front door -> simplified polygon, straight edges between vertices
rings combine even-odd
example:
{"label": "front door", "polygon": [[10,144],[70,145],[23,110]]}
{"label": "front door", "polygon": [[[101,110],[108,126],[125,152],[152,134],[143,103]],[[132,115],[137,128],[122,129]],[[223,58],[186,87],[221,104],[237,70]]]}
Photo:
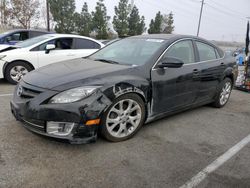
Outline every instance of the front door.
{"label": "front door", "polygon": [[199,78],[200,69],[199,64],[195,63],[195,59],[193,43],[191,40],[182,40],[172,45],[165,53],[162,58],[171,57],[177,58],[183,61],[184,65],[179,68],[157,68],[157,65],[153,68],[151,73],[152,85],[152,98],[153,96],[152,105],[152,111],[153,115],[157,114],[176,110],[182,108],[191,104],[195,102],[197,97],[199,82],[200,84],[200,76]]}
{"label": "front door", "polygon": [[[77,58],[75,49],[73,49],[73,38],[57,38],[59,39],[54,39],[47,42],[37,47],[36,48],[37,55],[38,59],[39,67],[40,67],[51,64],[57,62],[68,60],[72,59]],[[49,51],[49,53],[45,53],[46,45],[48,44],[55,44],[56,48],[52,50]]]}

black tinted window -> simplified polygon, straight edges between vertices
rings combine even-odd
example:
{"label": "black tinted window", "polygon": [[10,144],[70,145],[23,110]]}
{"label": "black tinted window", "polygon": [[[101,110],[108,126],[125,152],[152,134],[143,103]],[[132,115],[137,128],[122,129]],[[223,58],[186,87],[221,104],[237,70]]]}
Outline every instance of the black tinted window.
{"label": "black tinted window", "polygon": [[175,44],[165,53],[164,58],[167,57],[172,57],[177,58],[181,60],[186,64],[193,63],[195,62],[193,46],[192,41],[188,40],[184,40],[186,41],[181,41]]}
{"label": "black tinted window", "polygon": [[97,43],[93,41],[86,39],[75,39],[75,49],[98,49],[102,47]]}
{"label": "black tinted window", "polygon": [[215,48],[207,44],[200,42],[196,42],[199,54],[200,60],[201,61],[206,61],[210,60],[217,59],[216,54]]}

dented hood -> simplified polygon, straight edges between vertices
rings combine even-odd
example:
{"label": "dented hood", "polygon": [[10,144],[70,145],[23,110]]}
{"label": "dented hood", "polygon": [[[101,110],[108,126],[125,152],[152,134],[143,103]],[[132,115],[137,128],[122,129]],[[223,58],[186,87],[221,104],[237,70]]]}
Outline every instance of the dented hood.
{"label": "dented hood", "polygon": [[80,58],[81,59],[76,59],[68,61],[60,62],[45,66],[36,70],[32,71],[23,77],[23,81],[31,85],[43,88],[55,90],[59,90],[60,86],[67,85],[74,85],[76,81],[82,85],[86,85],[93,82],[93,80],[99,80],[105,77],[104,75],[108,76],[113,74],[109,74],[126,69],[131,68],[131,66],[114,64],[107,63]]}

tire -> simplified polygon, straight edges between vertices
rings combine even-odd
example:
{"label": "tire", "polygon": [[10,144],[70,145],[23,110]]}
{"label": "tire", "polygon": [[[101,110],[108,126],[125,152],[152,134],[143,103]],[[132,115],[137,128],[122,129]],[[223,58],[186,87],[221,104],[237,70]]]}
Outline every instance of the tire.
{"label": "tire", "polygon": [[5,78],[8,82],[12,84],[16,84],[20,81],[22,77],[33,69],[31,66],[24,62],[20,61],[18,61],[8,64],[6,68],[5,69],[5,73],[4,71]]}
{"label": "tire", "polygon": [[[219,108],[220,108],[226,105],[230,97],[233,86],[232,82],[230,78],[226,77],[221,83],[218,89],[217,96],[216,94],[215,100],[212,104],[214,107]],[[224,96],[224,100],[223,98]]]}
{"label": "tire", "polygon": [[129,94],[125,94],[115,99],[111,106],[104,113],[102,120],[102,124],[101,131],[102,136],[106,138],[108,141],[117,142],[123,141],[128,139],[132,137],[137,133],[144,123],[145,119],[145,104],[141,97],[136,94],[130,93]]}

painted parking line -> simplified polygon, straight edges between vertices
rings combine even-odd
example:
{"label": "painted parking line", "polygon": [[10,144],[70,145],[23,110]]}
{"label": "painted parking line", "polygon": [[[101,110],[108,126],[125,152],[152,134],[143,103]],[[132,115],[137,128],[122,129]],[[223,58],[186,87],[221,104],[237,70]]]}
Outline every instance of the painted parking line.
{"label": "painted parking line", "polygon": [[248,144],[250,143],[250,133],[248,136],[243,139],[238,143],[228,150],[209,165],[192,178],[179,188],[191,188],[195,187],[205,179],[209,174],[213,172],[230,159],[235,155],[243,148]]}
{"label": "painted parking line", "polygon": [[14,94],[0,94],[0,97],[11,96]]}

